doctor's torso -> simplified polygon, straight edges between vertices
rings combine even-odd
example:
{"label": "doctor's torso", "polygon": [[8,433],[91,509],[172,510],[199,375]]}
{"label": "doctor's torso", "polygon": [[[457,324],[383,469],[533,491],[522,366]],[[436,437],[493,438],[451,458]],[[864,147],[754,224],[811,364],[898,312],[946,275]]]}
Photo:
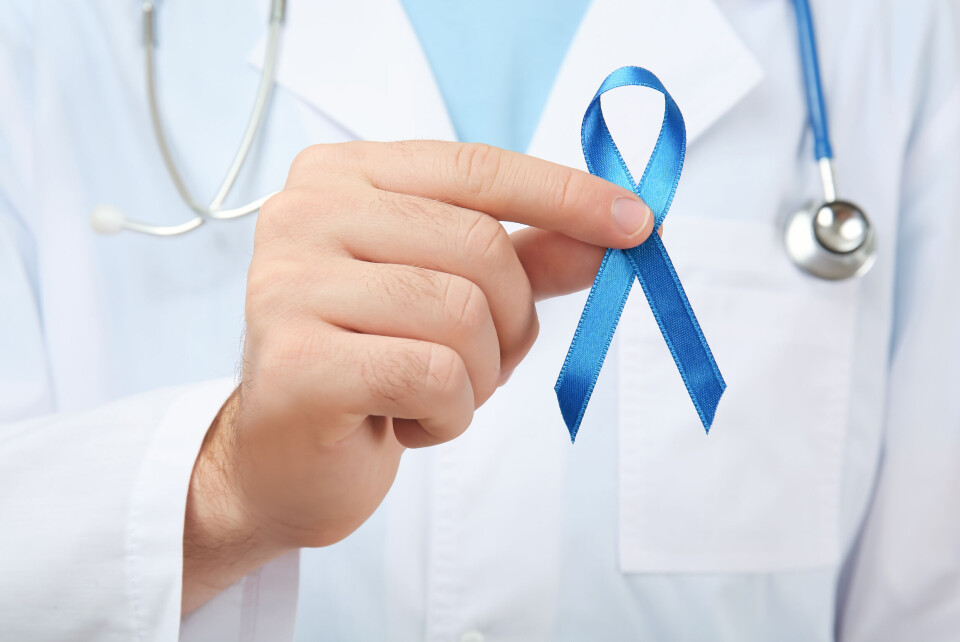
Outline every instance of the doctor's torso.
{"label": "doctor's torso", "polygon": [[[454,640],[473,630],[490,640],[832,640],[838,577],[864,517],[878,459],[893,307],[902,159],[914,117],[908,100],[891,99],[897,75],[879,51],[888,46],[870,2],[815,3],[841,191],[871,214],[880,241],[877,265],[863,280],[832,283],[796,271],[781,247],[781,219],[821,191],[811,150],[791,6],[786,2],[597,0],[586,12],[533,134],[529,153],[580,168],[579,119],[601,79],[616,66],[636,63],[657,72],[684,111],[690,135],[686,166],[663,237],[729,387],[707,438],[640,291],[632,294],[575,447],[570,446],[552,389],[585,298],[582,294],[540,304],[541,337],[512,378],[480,411],[466,435],[444,446],[405,454],[395,486],[370,522],[339,545],[303,553],[298,636],[304,640]],[[137,3],[102,0],[88,3],[34,3],[37,43],[29,219],[47,362],[34,374],[51,380],[50,390],[20,401],[72,410],[158,387],[234,375],[240,353],[245,275],[253,248],[254,219],[205,226],[181,238],[97,237],[87,223],[92,207],[107,202],[139,220],[171,224],[189,217],[166,173],[150,129],[143,84]],[[363,138],[453,137],[452,127],[415,35],[395,0],[346,2],[292,0],[272,109],[232,199],[242,203],[279,188],[294,155],[307,144]],[[257,81],[257,43],[265,32],[261,3],[167,1],[159,15],[158,85],[168,134],[189,186],[204,199],[212,195],[236,147]],[[610,103],[608,121],[635,172],[644,164],[663,106],[628,92]]]}

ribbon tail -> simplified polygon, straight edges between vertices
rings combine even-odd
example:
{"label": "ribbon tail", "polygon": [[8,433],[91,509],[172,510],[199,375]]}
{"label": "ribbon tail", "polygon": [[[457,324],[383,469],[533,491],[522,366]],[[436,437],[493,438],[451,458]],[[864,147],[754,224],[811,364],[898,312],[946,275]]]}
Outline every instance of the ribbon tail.
{"label": "ribbon tail", "polygon": [[606,252],[590,292],[558,379],[555,388],[562,415],[573,443],[576,436],[634,280],[634,268],[623,251],[611,249]]}
{"label": "ribbon tail", "polygon": [[643,244],[622,252],[628,258],[645,294],[664,339],[672,355],[704,427],[708,433],[720,399],[726,386],[709,347],[659,235],[653,234]]}

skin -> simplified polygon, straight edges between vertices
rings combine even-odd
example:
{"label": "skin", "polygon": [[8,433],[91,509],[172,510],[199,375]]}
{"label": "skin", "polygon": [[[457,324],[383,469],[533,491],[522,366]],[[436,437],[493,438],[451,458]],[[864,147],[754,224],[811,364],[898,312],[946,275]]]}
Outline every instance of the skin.
{"label": "skin", "polygon": [[[194,469],[188,497],[184,542],[183,613],[189,613],[250,571],[294,548],[328,546],[348,536],[371,515],[393,483],[403,449],[430,446],[458,437],[469,426],[475,409],[484,403],[526,355],[538,335],[535,301],[585,288],[592,282],[606,247],[625,248],[640,244],[650,234],[653,222],[645,205],[632,193],[587,173],[483,145],[421,141],[398,143],[351,143],[310,147],[295,158],[283,191],[265,204],[258,218],[246,296],[246,332],[241,382],[210,427]],[[531,226],[509,236],[498,221],[514,221]]]}

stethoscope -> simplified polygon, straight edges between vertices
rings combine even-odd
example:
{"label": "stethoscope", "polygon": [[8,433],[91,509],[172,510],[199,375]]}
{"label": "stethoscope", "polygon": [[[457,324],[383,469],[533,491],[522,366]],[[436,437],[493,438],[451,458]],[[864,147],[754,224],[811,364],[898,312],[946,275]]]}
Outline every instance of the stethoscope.
{"label": "stethoscope", "polygon": [[821,82],[815,35],[808,0],[794,0],[805,89],[810,121],[814,137],[814,149],[823,189],[823,200],[811,202],[788,219],[785,228],[784,240],[787,254],[798,267],[810,274],[827,280],[843,280],[866,273],[874,263],[876,256],[876,239],[873,225],[860,207],[848,201],[838,200],[832,150]]}
{"label": "stethoscope", "polygon": [[190,220],[174,225],[155,225],[128,219],[116,208],[104,205],[96,206],[91,215],[91,225],[95,231],[106,235],[127,230],[155,236],[176,236],[192,231],[208,220],[224,220],[238,218],[258,211],[275,192],[236,208],[223,209],[223,205],[235,183],[263,122],[274,82],[279,45],[285,14],[286,0],[271,0],[269,28],[264,61],[253,108],[237,151],[214,198],[208,206],[204,206],[190,193],[172,156],[164,131],[157,98],[154,55],[156,45],[155,0],[142,0],[142,19],[147,97],[152,127],[163,161],[180,197],[195,215]]}
{"label": "stethoscope", "polygon": [[[862,275],[870,269],[876,257],[876,241],[873,226],[861,208],[851,202],[838,199],[832,151],[821,82],[815,34],[808,0],[794,0],[805,89],[810,121],[814,137],[814,150],[823,189],[823,198],[812,202],[788,218],[784,227],[784,241],[787,254],[798,267],[811,275],[828,280],[840,280]],[[155,225],[128,219],[117,209],[107,206],[95,207],[91,217],[91,226],[99,233],[110,234],[125,230],[158,236],[173,236],[192,231],[208,220],[234,219],[258,211],[270,194],[237,208],[223,209],[223,205],[247,157],[265,116],[266,107],[274,84],[278,48],[285,14],[285,0],[272,0],[269,17],[269,30],[264,63],[252,112],[235,156],[219,189],[209,206],[203,207],[189,192],[173,159],[164,133],[158,104],[154,70],[156,0],[143,0],[142,7],[147,95],[152,126],[166,168],[181,198],[194,214],[190,220],[176,225]]]}

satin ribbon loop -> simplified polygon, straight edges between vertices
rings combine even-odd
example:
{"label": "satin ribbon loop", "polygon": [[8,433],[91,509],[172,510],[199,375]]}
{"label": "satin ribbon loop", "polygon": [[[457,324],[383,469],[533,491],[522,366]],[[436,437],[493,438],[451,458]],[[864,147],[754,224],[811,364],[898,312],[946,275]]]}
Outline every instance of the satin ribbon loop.
{"label": "satin ribbon loop", "polygon": [[[634,280],[639,281],[663,336],[705,429],[709,431],[717,406],[726,386],[660,237],[655,233],[640,245],[626,250],[609,249],[605,255],[589,295],[555,387],[562,415],[569,431],[571,440],[575,439]],[[662,224],[673,200],[684,163],[686,133],[682,114],[672,98],[655,75],[641,67],[623,67],[612,72],[603,82],[588,107],[583,120],[581,140],[587,167],[591,173],[635,192],[653,211],[656,230]],[[665,101],[664,118],[657,142],[640,181],[636,183],[611,136],[603,116],[600,99],[605,92],[625,86],[647,87],[663,94]]]}

